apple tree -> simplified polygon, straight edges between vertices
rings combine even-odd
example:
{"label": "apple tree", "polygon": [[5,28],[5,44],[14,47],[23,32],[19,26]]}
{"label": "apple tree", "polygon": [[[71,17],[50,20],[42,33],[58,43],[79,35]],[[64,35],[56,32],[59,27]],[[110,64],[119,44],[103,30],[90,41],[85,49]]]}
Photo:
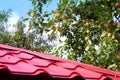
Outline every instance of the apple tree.
{"label": "apple tree", "polygon": [[49,33],[48,35],[50,38],[52,34],[52,39],[53,39],[57,38],[56,33],[60,33],[61,40],[65,35],[66,39],[63,43],[64,43],[64,45],[57,47],[53,47],[53,49],[51,49],[51,53],[54,55],[65,58],[74,60],[101,67],[117,71],[120,71],[120,4],[119,0],[59,0],[59,2],[56,10],[54,10],[50,13],[44,12],[42,12],[43,6],[49,2],[53,1],[55,0],[30,0],[32,3],[34,7],[28,14],[31,16],[30,21],[30,26],[35,27],[37,32],[41,34],[45,33],[43,32]]}
{"label": "apple tree", "polygon": [[5,42],[10,40],[9,32],[6,31],[8,18],[11,16],[11,10],[10,9],[6,11],[4,10],[0,11],[0,43],[4,43],[2,44],[7,43]]}

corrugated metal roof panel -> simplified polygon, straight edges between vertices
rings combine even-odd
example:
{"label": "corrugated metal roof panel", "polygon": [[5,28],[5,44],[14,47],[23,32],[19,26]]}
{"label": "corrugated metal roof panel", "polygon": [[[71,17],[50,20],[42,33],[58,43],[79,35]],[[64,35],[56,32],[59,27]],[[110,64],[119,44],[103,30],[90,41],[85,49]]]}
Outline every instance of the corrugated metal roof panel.
{"label": "corrugated metal roof panel", "polygon": [[69,60],[67,60],[55,57],[45,54],[36,52],[23,49],[13,47],[0,44],[0,70],[4,69],[8,70],[11,74],[24,75],[32,75],[30,76],[37,75],[42,75],[40,74],[45,73],[54,78],[64,78],[69,79],[77,76],[85,78],[87,80],[104,80],[108,78],[110,78],[114,80],[120,80],[120,73],[96,67],[86,64],[73,61]]}

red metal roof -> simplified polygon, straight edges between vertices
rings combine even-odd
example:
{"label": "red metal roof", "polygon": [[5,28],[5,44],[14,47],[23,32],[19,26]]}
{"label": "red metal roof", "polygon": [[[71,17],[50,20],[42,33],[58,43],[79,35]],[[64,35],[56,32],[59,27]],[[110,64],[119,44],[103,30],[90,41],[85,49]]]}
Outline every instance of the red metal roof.
{"label": "red metal roof", "polygon": [[32,51],[18,48],[13,47],[0,44],[0,70],[7,69],[9,73],[17,75],[31,75],[29,76],[42,75],[40,74],[45,73],[54,78],[64,78],[69,79],[77,76],[82,78],[82,77],[86,80],[108,80],[110,78],[112,80],[120,80],[120,74],[119,72],[115,72],[110,70],[104,69],[90,65],[73,61],[69,60],[67,60],[55,57],[45,54]]}

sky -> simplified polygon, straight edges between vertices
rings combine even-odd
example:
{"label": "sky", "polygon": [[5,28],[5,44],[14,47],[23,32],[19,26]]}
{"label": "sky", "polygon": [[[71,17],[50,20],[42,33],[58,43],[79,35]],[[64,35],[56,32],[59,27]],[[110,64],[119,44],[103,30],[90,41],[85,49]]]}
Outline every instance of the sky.
{"label": "sky", "polygon": [[[14,12],[20,16],[21,17],[27,17],[28,16],[27,13],[29,10],[30,9],[34,8],[33,7],[30,1],[28,0],[0,0],[0,11],[5,10],[12,9],[13,11]],[[44,10],[49,10],[56,9],[57,4],[59,0],[53,0],[49,6],[48,7],[46,6],[45,5]]]}
{"label": "sky", "polygon": [[[30,1],[31,0],[0,0],[0,11],[4,11],[3,10],[7,11],[9,9],[13,10],[12,11],[12,16],[9,18],[8,23],[8,24],[12,25],[16,24],[19,18],[23,17],[24,18],[28,17],[27,12],[34,7],[32,5]],[[58,0],[53,0],[50,4],[43,7],[44,9],[42,10],[46,11],[50,11],[55,9],[58,7],[56,7],[58,2],[60,1]]]}
{"label": "sky", "polygon": [[18,14],[20,17],[26,17],[27,16],[27,12],[30,11],[28,10],[32,8],[32,5],[30,1],[28,0],[0,0],[0,11],[5,10],[12,9],[14,13]]}

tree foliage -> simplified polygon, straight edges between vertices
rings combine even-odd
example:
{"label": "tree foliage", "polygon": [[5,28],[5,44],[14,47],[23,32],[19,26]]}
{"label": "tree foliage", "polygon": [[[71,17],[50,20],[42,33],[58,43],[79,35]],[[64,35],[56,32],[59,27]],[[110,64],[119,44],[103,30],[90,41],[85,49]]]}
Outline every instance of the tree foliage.
{"label": "tree foliage", "polygon": [[52,39],[56,37],[56,33],[59,32],[61,37],[65,36],[66,37],[65,44],[62,46],[55,48],[52,50],[51,51],[54,55],[65,58],[79,61],[101,67],[118,71],[120,71],[120,23],[120,6],[119,6],[115,4],[120,3],[119,0],[58,0],[60,1],[58,4],[57,9],[52,11],[51,13],[43,12],[42,11],[42,7],[48,2],[53,1],[51,0],[30,0],[32,3],[34,7],[34,9],[30,10],[29,15],[31,16],[30,20],[30,24],[34,27],[37,28],[37,32],[41,33],[42,34],[44,32],[51,32],[50,36],[54,36]]}
{"label": "tree foliage", "polygon": [[13,27],[15,28],[14,32],[8,31],[6,28],[10,27],[8,23],[7,22],[11,14],[11,16],[12,16],[10,11],[1,11],[0,14],[0,43],[3,44],[9,45],[17,47],[31,50],[36,51],[43,52],[47,53],[49,48],[50,48],[50,46],[52,45],[48,44],[47,40],[43,38],[44,37],[39,35],[36,33],[36,29],[35,31],[34,28],[30,30],[25,30],[27,26],[26,26],[25,22],[25,18],[24,21],[22,18],[18,20],[18,21],[15,25],[10,28],[14,28]]}
{"label": "tree foliage", "polygon": [[4,11],[0,11],[0,43],[4,43],[3,44],[7,42],[9,40],[10,40],[9,32],[5,32],[7,31],[5,30],[8,19],[11,15],[11,10],[6,11],[2,10]]}
{"label": "tree foliage", "polygon": [[4,32],[5,30],[5,24],[8,20],[8,18],[9,18],[11,14],[11,10],[6,11],[2,10],[4,11],[0,11],[0,33]]}

